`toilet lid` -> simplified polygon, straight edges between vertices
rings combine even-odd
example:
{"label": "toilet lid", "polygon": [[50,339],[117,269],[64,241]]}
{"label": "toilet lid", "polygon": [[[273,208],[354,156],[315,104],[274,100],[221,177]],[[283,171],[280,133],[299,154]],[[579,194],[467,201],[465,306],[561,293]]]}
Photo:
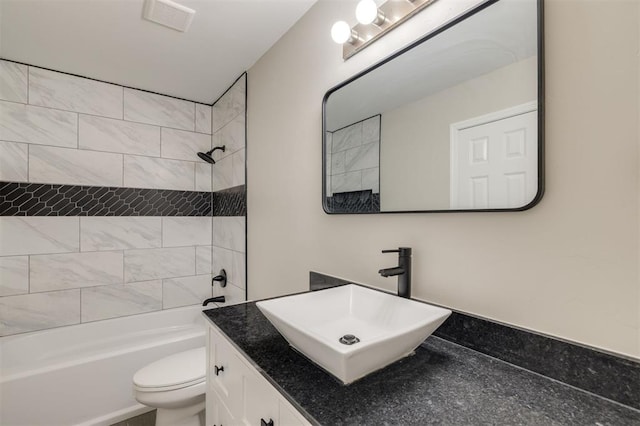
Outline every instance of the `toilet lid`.
{"label": "toilet lid", "polygon": [[206,373],[206,355],[205,346],[168,356],[152,363],[142,368],[134,375],[133,380],[134,385],[138,388],[146,388],[150,390],[153,388],[178,388],[183,385],[187,386],[204,381]]}

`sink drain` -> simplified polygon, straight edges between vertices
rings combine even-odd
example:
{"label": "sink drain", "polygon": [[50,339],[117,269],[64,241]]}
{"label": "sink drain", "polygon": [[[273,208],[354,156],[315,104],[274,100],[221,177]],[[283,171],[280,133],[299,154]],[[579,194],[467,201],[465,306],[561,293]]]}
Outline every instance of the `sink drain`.
{"label": "sink drain", "polygon": [[361,341],[359,338],[355,336],[350,334],[346,334],[339,339],[339,342],[346,345],[352,345]]}

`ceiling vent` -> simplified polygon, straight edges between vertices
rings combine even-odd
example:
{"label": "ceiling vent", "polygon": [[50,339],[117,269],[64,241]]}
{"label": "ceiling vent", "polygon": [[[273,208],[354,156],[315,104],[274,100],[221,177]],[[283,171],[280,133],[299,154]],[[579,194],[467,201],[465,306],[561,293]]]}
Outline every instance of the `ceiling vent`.
{"label": "ceiling vent", "polygon": [[182,32],[186,32],[192,21],[196,10],[191,9],[169,0],[146,0],[144,5],[143,18],[156,23]]}

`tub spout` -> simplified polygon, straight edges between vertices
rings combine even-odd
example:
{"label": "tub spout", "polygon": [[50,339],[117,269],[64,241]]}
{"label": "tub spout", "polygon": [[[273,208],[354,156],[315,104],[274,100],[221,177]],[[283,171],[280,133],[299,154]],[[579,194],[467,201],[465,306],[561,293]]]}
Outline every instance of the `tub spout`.
{"label": "tub spout", "polygon": [[210,303],[225,303],[225,296],[216,296],[218,297],[214,297],[206,299],[203,303],[202,306],[206,306]]}

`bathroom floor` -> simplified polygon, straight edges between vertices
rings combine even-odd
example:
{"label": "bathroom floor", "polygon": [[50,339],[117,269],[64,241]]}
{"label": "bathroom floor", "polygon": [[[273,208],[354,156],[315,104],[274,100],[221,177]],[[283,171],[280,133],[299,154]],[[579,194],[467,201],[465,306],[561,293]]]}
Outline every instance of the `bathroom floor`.
{"label": "bathroom floor", "polygon": [[116,423],[110,426],[154,426],[156,418],[156,410],[151,411],[132,418]]}

